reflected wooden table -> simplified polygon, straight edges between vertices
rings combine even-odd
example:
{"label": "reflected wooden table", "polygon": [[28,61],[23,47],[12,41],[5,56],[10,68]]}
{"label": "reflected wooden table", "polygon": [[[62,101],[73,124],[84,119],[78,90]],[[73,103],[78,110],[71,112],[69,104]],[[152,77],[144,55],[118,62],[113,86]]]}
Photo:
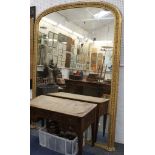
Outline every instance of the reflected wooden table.
{"label": "reflected wooden table", "polygon": [[[109,99],[102,98],[89,96],[74,94],[62,92],[58,92],[54,93],[49,93],[46,95],[50,96],[57,97],[61,98],[74,100],[78,101],[91,103],[96,104],[97,104],[96,122],[96,132],[98,132],[98,125],[100,116],[104,115],[102,116],[104,116],[103,119],[103,136],[105,135],[106,123],[107,119],[108,109]],[[97,136],[95,136],[95,143],[97,139]],[[94,134],[97,135],[97,134],[98,133]]]}
{"label": "reflected wooden table", "polygon": [[91,124],[92,128],[92,144],[94,147],[95,139],[95,135],[96,131],[95,125],[96,127],[96,109],[97,105],[96,104],[92,104],[85,102],[76,101],[65,99],[54,97],[41,95],[31,100],[30,107],[30,116],[31,120],[34,120],[41,117],[41,118],[54,120],[58,122],[61,126],[63,128],[67,130],[68,128],[72,128],[75,133],[76,131],[76,133],[78,137],[78,146],[79,150],[77,154],[82,155],[83,139],[83,133]]}
{"label": "reflected wooden table", "polygon": [[111,93],[111,84],[106,82],[101,82],[103,83],[90,81],[84,80],[77,80],[65,79],[66,87],[66,92],[71,93],[77,93],[81,95],[88,95],[89,97],[89,93],[87,93],[83,90],[86,89],[93,90],[95,89],[97,93],[98,94],[92,94],[91,96],[97,97],[101,97],[103,94],[107,94],[110,95]]}

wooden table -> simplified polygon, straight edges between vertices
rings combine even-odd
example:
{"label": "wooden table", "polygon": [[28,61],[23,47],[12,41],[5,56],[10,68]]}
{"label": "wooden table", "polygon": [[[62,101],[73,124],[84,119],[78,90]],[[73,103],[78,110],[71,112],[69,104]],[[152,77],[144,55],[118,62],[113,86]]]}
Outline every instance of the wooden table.
{"label": "wooden table", "polygon": [[[101,97],[103,94],[107,94],[110,95],[111,91],[111,84],[106,82],[94,82],[83,80],[77,80],[65,79],[66,87],[66,92],[70,93],[74,93],[77,94],[77,93],[81,95],[85,95],[97,97]],[[88,94],[91,92],[87,93],[89,91],[85,91],[83,90],[87,89],[89,88],[89,90],[94,90],[95,88],[96,92],[95,94],[90,94],[92,95]]]}
{"label": "wooden table", "polygon": [[[97,104],[96,122],[96,132],[98,132],[98,125],[100,116],[104,115],[102,116],[104,116],[103,123],[103,137],[105,134],[106,124],[108,111],[108,107],[109,99],[101,98],[97,97],[87,96],[75,94],[68,93],[62,92],[59,92],[55,93],[49,93],[46,95],[50,96],[57,97],[61,98],[74,100],[78,101],[87,102],[95,104]],[[97,138],[95,135],[95,141],[96,143]],[[97,134],[98,133],[94,134],[97,135]]]}
{"label": "wooden table", "polygon": [[85,102],[76,101],[65,99],[54,97],[41,95],[31,100],[30,107],[30,112],[31,120],[41,117],[45,119],[50,119],[58,122],[60,126],[65,128],[64,129],[72,128],[75,133],[76,131],[76,133],[78,137],[78,144],[79,150],[78,154],[81,155],[82,155],[83,136],[83,132],[91,125],[92,125],[92,145],[94,145],[95,139],[95,133],[96,127],[95,129],[96,123],[96,109],[97,105],[96,104],[92,104]]}

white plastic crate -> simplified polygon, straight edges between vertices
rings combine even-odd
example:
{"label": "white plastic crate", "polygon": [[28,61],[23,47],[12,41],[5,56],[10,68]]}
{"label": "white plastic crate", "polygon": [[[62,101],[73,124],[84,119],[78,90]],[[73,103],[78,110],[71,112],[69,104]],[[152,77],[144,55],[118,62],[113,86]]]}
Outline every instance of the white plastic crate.
{"label": "white plastic crate", "polygon": [[70,140],[54,135],[53,135],[47,132],[46,129],[40,129],[39,132],[39,142],[42,147],[45,147],[54,151],[67,155],[76,155],[78,151],[78,149],[77,136],[74,140]]}

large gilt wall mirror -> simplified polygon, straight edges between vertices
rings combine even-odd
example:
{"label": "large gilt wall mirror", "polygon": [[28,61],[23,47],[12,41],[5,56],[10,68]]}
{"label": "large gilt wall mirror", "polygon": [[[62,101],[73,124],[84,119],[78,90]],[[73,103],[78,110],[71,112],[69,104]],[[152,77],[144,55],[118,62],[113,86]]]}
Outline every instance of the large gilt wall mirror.
{"label": "large gilt wall mirror", "polygon": [[[108,93],[102,93],[97,97],[104,97],[110,99],[109,107],[106,125],[105,134],[101,136],[97,139],[96,146],[110,151],[114,150],[116,117],[117,101],[118,90],[119,72],[120,53],[121,33],[121,16],[120,12],[117,7],[111,4],[103,2],[79,2],[75,3],[71,3],[52,7],[46,10],[39,15],[35,22],[34,43],[34,50],[35,56],[33,62],[33,88],[32,92],[33,98],[39,95],[38,87],[45,83],[51,84],[56,82],[56,79],[53,77],[47,78],[46,74],[48,74],[46,70],[47,66],[55,66],[60,70],[62,79],[67,79],[80,80],[72,74],[82,74],[83,80],[89,80],[90,83],[106,83],[110,87]],[[99,125],[98,134],[103,134],[103,130],[104,118],[100,117]],[[89,90],[91,90],[87,88],[84,90],[85,94],[83,95],[89,95]],[[99,90],[94,88],[90,92],[91,94],[94,90],[94,94]],[[89,132],[88,130],[86,140],[89,141]],[[94,82],[95,76],[97,80]],[[76,91],[73,93],[77,93]]]}

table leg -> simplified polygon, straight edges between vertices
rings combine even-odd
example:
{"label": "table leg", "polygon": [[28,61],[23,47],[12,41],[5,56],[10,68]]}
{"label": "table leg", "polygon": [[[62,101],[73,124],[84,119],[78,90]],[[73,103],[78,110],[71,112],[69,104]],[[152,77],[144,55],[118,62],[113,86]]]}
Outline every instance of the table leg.
{"label": "table leg", "polygon": [[83,149],[83,132],[81,132],[80,134],[79,132],[78,139],[78,155],[82,155]]}
{"label": "table leg", "polygon": [[[97,115],[96,120],[96,122],[94,126],[95,126],[93,129],[93,125],[91,125],[92,131],[92,139],[94,135],[94,141],[95,143],[97,140],[98,129],[99,117]],[[94,130],[94,134],[93,133]],[[95,128],[96,129],[94,129],[94,128]]]}
{"label": "table leg", "polygon": [[105,136],[105,132],[107,119],[107,114],[104,114],[103,117],[103,138]]}
{"label": "table leg", "polygon": [[92,146],[94,146],[94,144],[96,141],[97,137],[97,133],[96,126],[97,126],[95,122],[91,124],[92,132],[91,131],[92,135]]}

